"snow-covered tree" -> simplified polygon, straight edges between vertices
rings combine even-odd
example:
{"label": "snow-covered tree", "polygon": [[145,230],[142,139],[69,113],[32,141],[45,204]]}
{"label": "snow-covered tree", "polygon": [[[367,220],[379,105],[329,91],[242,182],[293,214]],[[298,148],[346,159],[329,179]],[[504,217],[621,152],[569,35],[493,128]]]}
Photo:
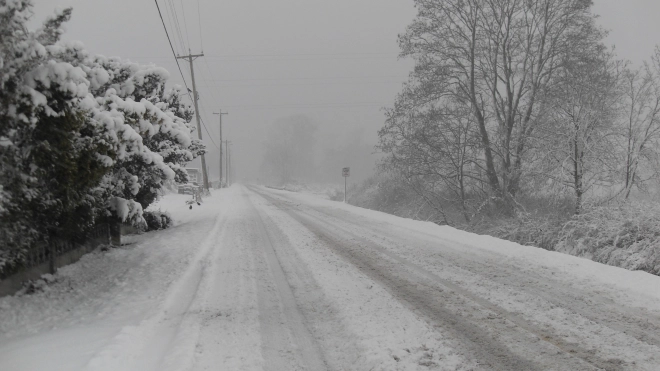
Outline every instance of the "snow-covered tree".
{"label": "snow-covered tree", "polygon": [[581,54],[569,56],[562,70],[558,73],[557,82],[549,91],[547,123],[543,137],[544,150],[541,171],[543,177],[548,177],[567,189],[571,189],[575,197],[575,213],[580,214],[585,194],[597,187],[607,187],[613,185],[615,181],[616,158],[615,125],[618,114],[618,102],[621,98],[620,89],[620,78],[624,68],[623,64],[615,59],[614,55],[599,45],[593,43],[593,50],[584,49]]}
{"label": "snow-covered tree", "polygon": [[38,240],[45,241],[55,237],[72,239],[77,234],[82,234],[93,223],[99,207],[104,207],[103,193],[97,191],[101,180],[111,164],[112,148],[103,138],[109,134],[107,129],[90,119],[85,107],[93,100],[88,89],[89,83],[83,70],[68,63],[58,60],[57,55],[67,50],[69,46],[56,43],[62,33],[61,24],[70,18],[71,9],[65,9],[48,19],[38,31],[29,31],[25,25],[31,14],[31,2],[26,0],[0,1],[0,171],[0,256],[0,270],[9,256],[19,257]]}
{"label": "snow-covered tree", "polygon": [[97,56],[91,59],[87,58],[82,62],[92,68],[100,66],[108,73],[109,77],[106,83],[93,89],[94,95],[105,97],[97,100],[107,111],[116,110],[124,116],[125,122],[141,136],[143,148],[122,158],[115,167],[115,179],[122,179],[116,190],[119,197],[137,202],[140,207],[133,203],[126,204],[140,214],[139,208],[145,208],[154,201],[167,181],[185,181],[187,176],[183,166],[205,151],[203,144],[191,135],[195,127],[189,124],[192,116],[190,107],[180,100],[181,90],[178,86],[166,91],[165,85],[169,76],[168,71],[153,65],[141,65],[112,58]]}
{"label": "snow-covered tree", "polygon": [[623,164],[622,173],[623,187],[622,196],[627,199],[634,187],[643,188],[647,180],[658,177],[660,170],[658,166],[660,158],[660,49],[656,48],[655,53],[650,62],[645,64],[642,69],[627,71],[624,78],[624,113],[621,128],[621,146],[623,154]]}
{"label": "snow-covered tree", "polygon": [[[475,134],[476,126],[469,109],[449,99],[443,99],[425,104],[416,104],[413,109],[410,104],[415,98],[411,89],[406,89],[397,98],[395,108],[387,111],[385,125],[379,132],[380,141],[378,147],[386,155],[380,164],[382,170],[400,174],[404,182],[432,207],[441,214],[444,207],[450,205],[460,210],[466,222],[470,222],[474,200],[484,196],[480,181],[479,166],[480,142]],[[444,215],[446,224],[451,224]]]}
{"label": "snow-covered tree", "polygon": [[414,104],[423,104],[448,97],[468,108],[472,113],[481,145],[484,180],[497,198],[514,198],[521,189],[532,152],[530,146],[536,132],[543,123],[544,95],[563,67],[561,56],[588,42],[598,42],[604,35],[595,24],[595,16],[591,12],[592,0],[414,0],[418,15],[399,38],[402,56],[414,58],[416,65],[407,88],[413,91],[408,95],[416,97]]}
{"label": "snow-covered tree", "polygon": [[190,133],[191,140],[190,144],[181,140],[178,136],[178,131],[161,129],[154,135],[145,139],[145,143],[151,150],[160,154],[163,158],[166,164],[172,168],[176,175],[175,181],[179,183],[187,183],[188,179],[188,175],[184,168],[187,163],[206,152],[205,148],[202,141],[194,138],[193,133],[196,129],[191,123],[194,114],[194,110],[190,105],[183,102],[180,98],[184,93],[181,87],[177,85],[167,91],[161,96],[156,104],[160,109],[174,115],[174,120],[180,129]]}
{"label": "snow-covered tree", "polygon": [[71,9],[62,10],[46,20],[38,31],[29,31],[26,23],[32,15],[30,0],[0,0],[0,272],[9,255],[18,257],[37,241],[47,241],[53,238],[73,239],[82,234],[98,220],[110,218],[133,223],[143,223],[142,210],[154,201],[167,181],[184,180],[186,176],[181,167],[206,150],[200,141],[192,139],[191,109],[180,100],[181,88],[166,89],[168,74],[166,70],[152,65],[141,65],[114,58],[88,55],[81,43],[60,41],[61,25],[71,17]]}

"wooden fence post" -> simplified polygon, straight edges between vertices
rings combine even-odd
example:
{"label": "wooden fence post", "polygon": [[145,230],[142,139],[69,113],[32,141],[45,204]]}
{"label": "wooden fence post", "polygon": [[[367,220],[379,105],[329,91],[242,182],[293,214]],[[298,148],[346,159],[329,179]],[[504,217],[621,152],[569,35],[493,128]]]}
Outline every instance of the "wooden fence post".
{"label": "wooden fence post", "polygon": [[54,241],[50,241],[48,245],[49,247],[49,270],[50,274],[55,274],[56,272],[55,260],[56,256],[56,250],[57,252],[56,246],[56,242]]}
{"label": "wooden fence post", "polygon": [[116,247],[122,246],[121,245],[121,224],[118,222],[112,222],[109,224],[110,236],[110,244]]}

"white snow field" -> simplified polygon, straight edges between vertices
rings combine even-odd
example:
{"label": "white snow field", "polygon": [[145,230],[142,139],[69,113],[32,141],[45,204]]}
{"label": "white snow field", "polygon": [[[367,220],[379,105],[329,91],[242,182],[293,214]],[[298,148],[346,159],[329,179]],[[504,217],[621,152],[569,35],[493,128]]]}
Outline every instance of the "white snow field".
{"label": "white snow field", "polygon": [[660,277],[599,264],[588,260],[385,214],[307,195],[252,186],[236,185],[216,192],[190,211],[183,195],[167,195],[157,206],[172,213],[177,222],[173,228],[132,237],[132,244],[108,251],[91,253],[77,263],[62,269],[41,293],[0,298],[0,370],[365,370],[660,370]]}

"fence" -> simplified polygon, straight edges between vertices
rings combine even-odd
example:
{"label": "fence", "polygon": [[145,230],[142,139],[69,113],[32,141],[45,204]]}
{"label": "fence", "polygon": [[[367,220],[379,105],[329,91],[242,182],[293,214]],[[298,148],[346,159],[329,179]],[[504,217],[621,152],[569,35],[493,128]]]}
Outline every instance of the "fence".
{"label": "fence", "polygon": [[[100,224],[95,227],[86,235],[85,242],[82,244],[69,241],[59,240],[55,240],[49,243],[40,243],[29,251],[26,257],[24,267],[31,268],[47,263],[51,263],[59,257],[74,250],[86,247],[92,250],[102,244],[110,244],[110,227],[106,224]],[[51,267],[53,274],[56,267]]]}
{"label": "fence", "polygon": [[111,237],[111,232],[119,227],[113,228],[107,224],[100,224],[93,228],[84,238],[84,243],[77,243],[69,241],[57,240],[46,243],[39,244],[30,250],[26,256],[24,263],[18,271],[0,281],[0,297],[6,295],[12,294],[21,289],[22,286],[25,281],[37,279],[42,275],[48,273],[54,274],[57,268],[73,263],[80,259],[85,254],[93,250],[102,244],[111,244],[116,238]]}

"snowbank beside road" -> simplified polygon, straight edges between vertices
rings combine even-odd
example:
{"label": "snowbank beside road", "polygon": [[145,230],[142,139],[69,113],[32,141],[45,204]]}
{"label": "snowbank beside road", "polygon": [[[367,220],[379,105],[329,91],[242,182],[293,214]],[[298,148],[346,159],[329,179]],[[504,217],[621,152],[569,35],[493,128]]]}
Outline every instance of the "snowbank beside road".
{"label": "snowbank beside road", "polygon": [[[507,259],[530,269],[552,270],[563,275],[562,279],[571,285],[584,285],[595,288],[609,289],[613,294],[618,296],[625,302],[641,307],[649,307],[660,311],[660,277],[641,271],[631,271],[558,252],[554,252],[531,246],[527,246],[485,235],[479,235],[447,226],[442,226],[432,223],[403,218],[385,213],[327,200],[309,194],[272,190],[275,193],[280,193],[290,198],[298,199],[305,204],[363,216],[366,224],[377,220],[390,228],[415,231],[421,234],[450,242],[455,249],[474,254],[495,254],[494,259]],[[641,295],[626,295],[626,292],[633,292]]]}

